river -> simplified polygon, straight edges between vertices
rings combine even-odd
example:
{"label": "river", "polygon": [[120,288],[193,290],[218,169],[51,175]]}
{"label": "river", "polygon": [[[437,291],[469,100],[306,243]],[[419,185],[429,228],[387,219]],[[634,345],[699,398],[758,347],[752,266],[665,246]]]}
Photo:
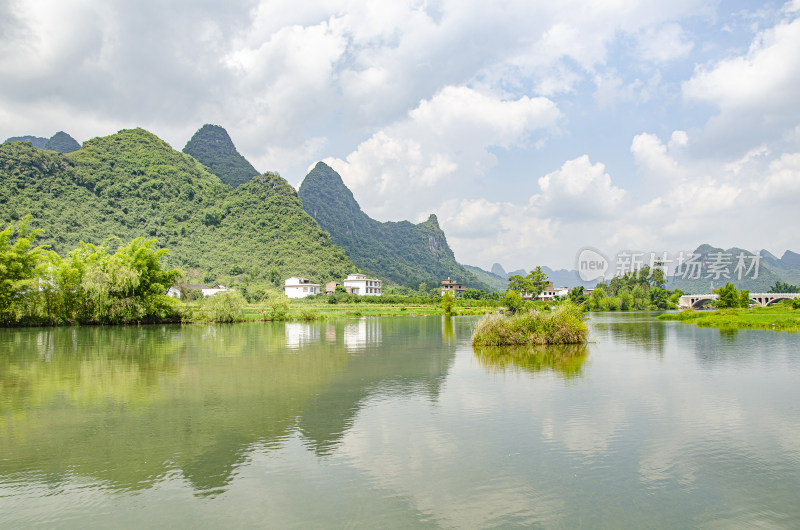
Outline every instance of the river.
{"label": "river", "polygon": [[543,527],[547,528],[738,527],[798,528],[800,517],[800,334],[756,330],[724,331],[656,320],[650,313],[591,314],[590,343],[586,348],[550,348],[531,351],[474,351],[469,342],[476,317],[438,317],[359,319],[312,323],[0,329],[0,528],[222,528],[427,528]]}

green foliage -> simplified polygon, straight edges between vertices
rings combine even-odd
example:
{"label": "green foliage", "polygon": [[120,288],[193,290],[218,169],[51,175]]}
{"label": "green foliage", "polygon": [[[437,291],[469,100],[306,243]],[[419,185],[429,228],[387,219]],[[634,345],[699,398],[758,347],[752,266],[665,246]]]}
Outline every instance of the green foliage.
{"label": "green foliage", "polygon": [[569,301],[575,304],[581,304],[587,300],[588,296],[584,292],[584,286],[578,286],[573,288],[569,291],[568,296]]}
{"label": "green foliage", "polygon": [[441,307],[445,315],[451,315],[454,303],[454,298],[452,294],[447,291],[442,297],[441,303]]}
{"label": "green foliage", "polygon": [[472,344],[476,346],[493,346],[535,344],[572,344],[585,343],[588,335],[588,329],[583,319],[583,314],[580,308],[570,303],[563,303],[552,311],[543,311],[531,310],[519,312],[510,316],[503,316],[495,314],[489,315],[479,322],[473,335]]}
{"label": "green foliage", "polygon": [[37,290],[39,286],[38,277],[38,268],[45,255],[43,247],[34,247],[32,241],[41,232],[37,230],[30,230],[27,225],[31,218],[27,217],[16,227],[12,224],[0,233],[0,320],[7,322],[16,320],[17,306],[25,295]]}
{"label": "green foliage", "polygon": [[612,278],[607,287],[606,291],[609,296],[616,296],[621,290],[625,289],[632,292],[634,298],[638,297],[633,292],[637,287],[642,291],[647,291],[652,288],[663,286],[667,282],[665,277],[661,264],[657,263],[652,269],[646,265],[637,270]]}
{"label": "green foliage", "polygon": [[788,284],[780,281],[776,281],[775,285],[770,288],[768,292],[771,293],[800,293],[800,286]]}
{"label": "green foliage", "polygon": [[722,309],[727,308],[748,307],[750,302],[749,299],[749,291],[738,291],[733,283],[729,282],[725,286],[714,290],[714,293],[719,295],[719,299],[715,302],[715,306]]}
{"label": "green foliage", "polygon": [[228,323],[241,321],[244,314],[245,301],[241,294],[236,291],[228,291],[226,292],[220,292],[210,296],[203,297],[200,302],[199,307],[193,314],[193,321],[207,322]]}
{"label": "green foliage", "polygon": [[265,304],[265,316],[270,320],[277,321],[286,320],[290,305],[289,300],[283,293],[279,294],[274,294],[268,298]]}
{"label": "green foliage", "polygon": [[84,243],[64,260],[54,252],[32,247],[29,232],[24,221],[15,242],[11,245],[12,226],[0,233],[0,321],[5,324],[58,323],[72,321],[84,323],[122,323],[148,321],[161,321],[176,316],[176,301],[166,296],[165,292],[180,275],[179,270],[163,270],[159,259],[167,253],[166,249],[153,250],[154,240],[135,239],[127,245],[119,247],[116,253],[110,254],[106,244],[99,247]]}
{"label": "green foliage", "polygon": [[257,170],[237,151],[226,130],[218,125],[205,124],[198,130],[184,147],[183,152],[192,156],[209,168],[211,172],[219,177],[221,181],[233,187],[243,184],[259,174]]}
{"label": "green foliage", "polygon": [[334,243],[345,249],[349,258],[365,273],[389,280],[400,285],[416,288],[422,283],[426,283],[426,289],[440,285],[441,280],[448,277],[454,278],[470,287],[488,289],[486,285],[476,279],[473,274],[457,263],[435,215],[431,215],[427,221],[415,225],[407,221],[382,223],[370,218],[361,210],[352,193],[344,184],[339,174],[321,161],[305,178],[298,192],[304,208],[331,236]]}
{"label": "green foliage", "polygon": [[88,140],[79,151],[66,155],[33,148],[30,144],[15,142],[0,145],[0,222],[6,223],[32,213],[31,226],[45,229],[41,241],[63,256],[84,242],[99,245],[112,236],[128,241],[141,236],[156,239],[172,251],[164,259],[165,265],[193,271],[198,282],[206,277],[236,287],[236,282],[249,282],[248,289],[266,289],[271,285],[281,285],[284,275],[300,275],[320,281],[342,277],[355,268],[343,251],[332,244],[330,238],[304,210],[295,190],[276,174],[266,174],[234,189],[225,185],[192,157],[175,151],[166,143],[144,130],[123,130],[112,136]]}
{"label": "green foliage", "polygon": [[658,286],[654,286],[649,290],[651,306],[657,309],[667,309],[669,300],[668,299],[668,292],[664,289]]}
{"label": "green foliage", "polygon": [[517,291],[509,289],[503,295],[500,300],[501,305],[506,308],[506,310],[512,313],[516,313],[521,309],[523,305],[523,301],[520,293]]}
{"label": "green foliage", "polygon": [[541,266],[538,266],[524,277],[520,275],[513,275],[509,277],[508,289],[527,294],[534,298],[538,297],[544,290],[548,283],[548,276],[542,271]]}

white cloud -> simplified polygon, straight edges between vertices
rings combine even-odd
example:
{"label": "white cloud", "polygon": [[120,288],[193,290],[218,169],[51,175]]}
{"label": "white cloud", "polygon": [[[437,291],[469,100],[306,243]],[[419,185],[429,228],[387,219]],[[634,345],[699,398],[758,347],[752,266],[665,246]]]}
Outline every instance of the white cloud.
{"label": "white cloud", "polygon": [[587,154],[578,158],[565,162],[560,169],[541,177],[538,182],[542,192],[531,198],[529,204],[544,217],[559,219],[565,222],[578,222],[590,219],[609,217],[619,213],[619,207],[625,195],[625,191],[613,185],[609,174],[605,172],[605,166],[601,163],[592,164]]}
{"label": "white cloud", "polygon": [[676,23],[669,23],[659,27],[646,27],[638,37],[638,44],[640,56],[645,60],[662,63],[684,58],[689,54],[693,47],[692,43],[681,26]]}
{"label": "white cloud", "polygon": [[465,87],[446,87],[429,100],[422,101],[405,119],[375,133],[344,159],[325,159],[327,163],[339,172],[347,185],[351,187],[365,210],[384,218],[409,218],[409,212],[421,213],[427,206],[438,203],[438,198],[448,185],[452,189],[470,178],[481,178],[497,161],[490,148],[507,148],[529,144],[537,131],[556,130],[561,114],[553,102],[547,99],[523,97],[515,100],[506,100]]}
{"label": "white cloud", "polygon": [[793,20],[782,22],[758,34],[746,54],[728,58],[713,64],[697,68],[692,78],[683,83],[684,100],[706,102],[718,107],[719,115],[710,120],[704,130],[706,150],[715,149],[725,150],[730,154],[733,150],[750,149],[764,142],[780,139],[785,132],[794,128],[800,120],[800,99],[795,95],[800,84],[800,62],[794,59],[800,56],[800,17]]}

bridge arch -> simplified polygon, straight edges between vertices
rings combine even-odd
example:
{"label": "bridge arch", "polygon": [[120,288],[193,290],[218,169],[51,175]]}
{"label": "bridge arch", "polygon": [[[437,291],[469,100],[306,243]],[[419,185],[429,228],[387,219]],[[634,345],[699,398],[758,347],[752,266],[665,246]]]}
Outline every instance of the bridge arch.
{"label": "bridge arch", "polygon": [[692,309],[698,309],[702,307],[705,303],[715,301],[716,299],[717,298],[705,297],[700,297],[691,304]]}

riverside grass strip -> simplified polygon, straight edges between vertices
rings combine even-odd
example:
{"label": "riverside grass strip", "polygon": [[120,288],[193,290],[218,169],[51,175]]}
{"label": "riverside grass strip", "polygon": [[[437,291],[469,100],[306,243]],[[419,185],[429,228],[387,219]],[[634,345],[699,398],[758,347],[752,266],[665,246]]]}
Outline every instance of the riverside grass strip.
{"label": "riverside grass strip", "polygon": [[726,309],[714,311],[700,311],[688,310],[677,313],[664,313],[657,318],[661,320],[693,323],[701,327],[713,327],[725,329],[770,329],[778,331],[800,332],[800,311],[784,305],[777,306],[734,309]]}

